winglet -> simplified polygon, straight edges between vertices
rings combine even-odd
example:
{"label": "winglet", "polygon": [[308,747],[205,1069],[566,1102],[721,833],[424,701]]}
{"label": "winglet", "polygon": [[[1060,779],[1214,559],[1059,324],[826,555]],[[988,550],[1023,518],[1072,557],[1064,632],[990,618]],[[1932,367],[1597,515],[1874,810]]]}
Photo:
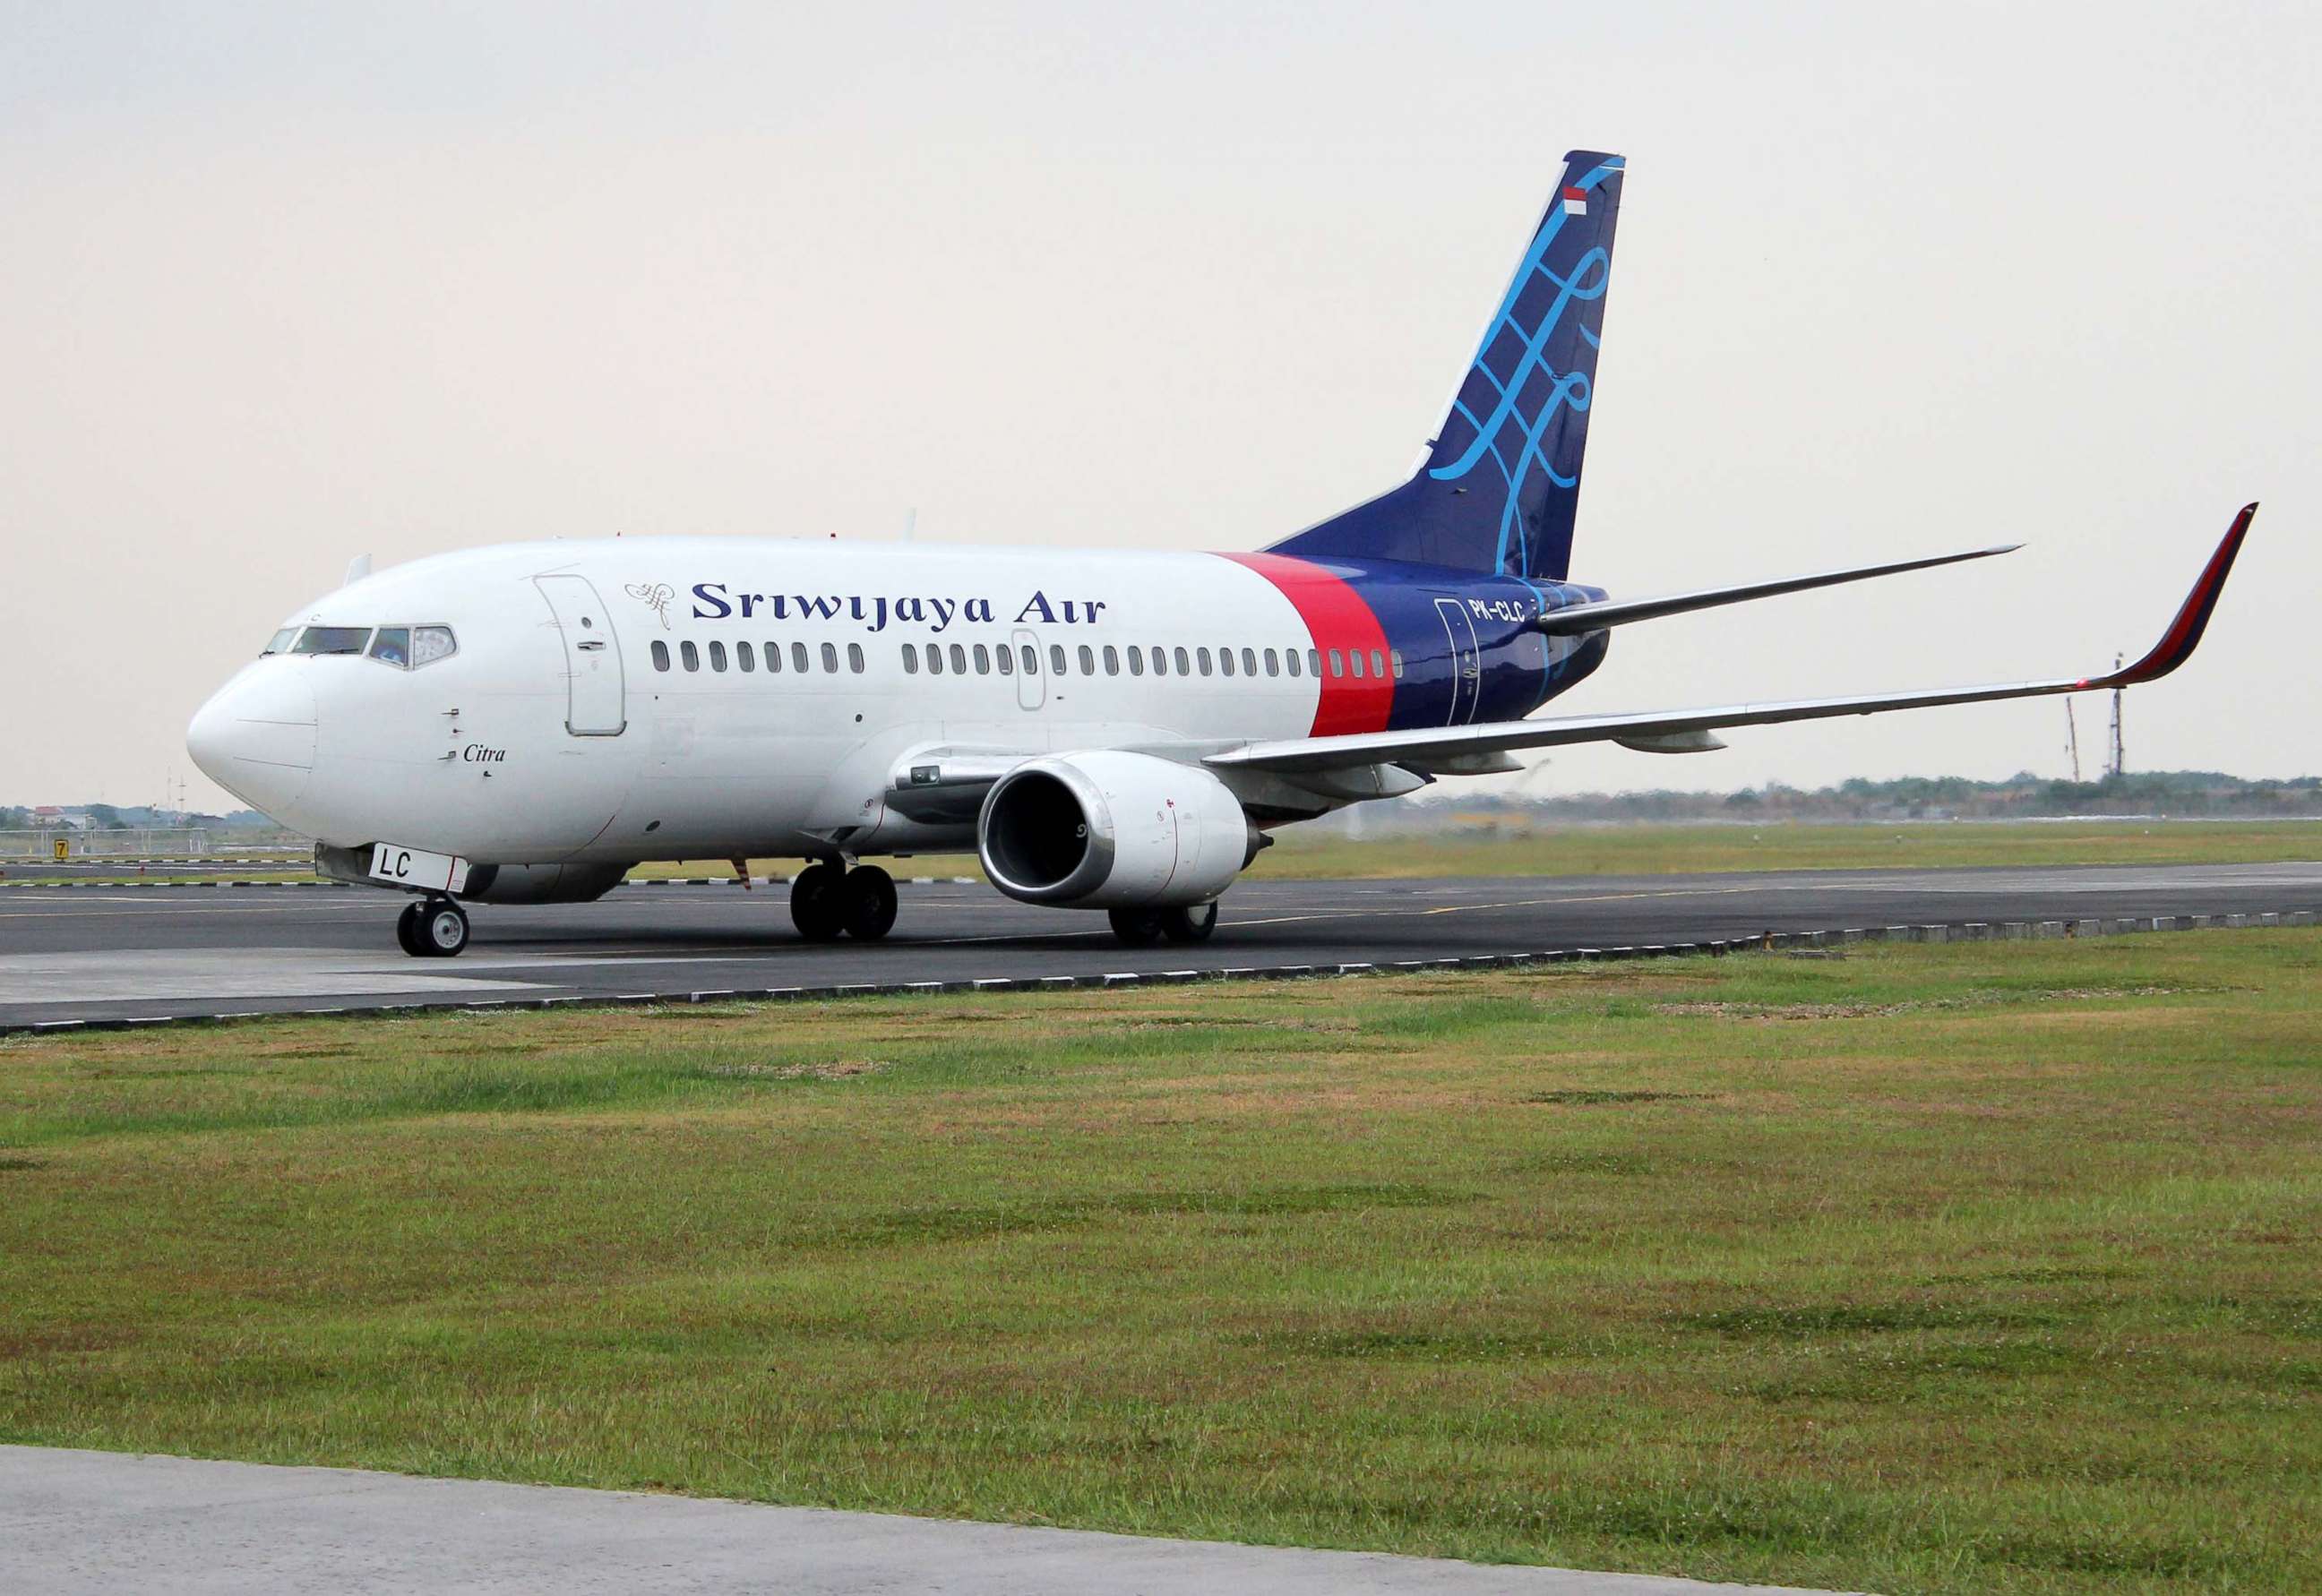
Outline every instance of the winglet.
{"label": "winglet", "polygon": [[2162,638],[2148,653],[2125,670],[2084,683],[2086,687],[2106,689],[2135,685],[2157,679],[2174,670],[2189,657],[2199,642],[2229,572],[2239,552],[2258,506],[2253,502],[2240,510]]}

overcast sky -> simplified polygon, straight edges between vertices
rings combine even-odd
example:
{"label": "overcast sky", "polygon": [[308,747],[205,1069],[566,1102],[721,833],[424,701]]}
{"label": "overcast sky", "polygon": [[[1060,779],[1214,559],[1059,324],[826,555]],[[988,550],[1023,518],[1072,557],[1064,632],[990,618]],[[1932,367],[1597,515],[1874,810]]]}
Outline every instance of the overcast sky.
{"label": "overcast sky", "polygon": [[[2322,7],[2287,5],[139,5],[0,3],[0,545],[7,555],[0,801],[151,801],[172,770],[215,805],[181,748],[191,710],[359,552],[383,564],[488,541],[661,531],[892,539],[914,506],[922,540],[1250,549],[1388,486],[1407,470],[1571,146],[1630,158],[1573,575],[1627,595],[2025,538],[2006,561],[1629,628],[1566,709],[1624,709],[2084,672],[2155,637],[2235,507],[2267,505],[2200,656],[2128,702],[2131,764],[2282,775],[2322,771],[2322,693],[2313,666],[2322,491]],[[1855,774],[2062,772],[2064,710],[2053,700],[1734,733],[1730,752],[1675,761],[1610,749],[1560,752],[1539,788],[1805,786]],[[2093,771],[2104,710],[2086,699],[2080,730]]]}

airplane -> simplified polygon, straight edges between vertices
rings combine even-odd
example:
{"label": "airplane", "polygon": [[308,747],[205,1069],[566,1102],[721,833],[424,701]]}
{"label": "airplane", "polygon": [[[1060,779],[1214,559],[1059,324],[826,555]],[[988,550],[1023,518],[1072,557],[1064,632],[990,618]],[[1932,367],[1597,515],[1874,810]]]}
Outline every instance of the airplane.
{"label": "airplane", "polygon": [[1032,904],[1104,911],[1123,943],[1200,942],[1216,928],[1220,898],[1282,826],[1456,777],[1517,771],[1517,752],[1603,741],[1658,754],[1712,751],[1730,728],[2139,685],[2172,672],[2197,646],[2257,506],[2242,508],[2160,643],[2129,667],[2084,678],[1683,709],[1532,717],[1601,668],[1616,626],[2000,554],[2011,544],[1629,600],[1569,579],[1569,556],[1625,163],[1617,154],[1573,151],[1421,462],[1402,485],[1254,553],[899,546],[677,536],[501,544],[350,573],[347,584],[300,610],[191,719],[188,752],[218,785],[315,842],[319,874],[407,894],[397,940],[414,957],[456,956],[471,939],[467,905],[592,901],[647,859],[800,858],[789,909],[805,939],[881,939],[898,917],[893,879],[870,858],[973,849],[999,892]]}

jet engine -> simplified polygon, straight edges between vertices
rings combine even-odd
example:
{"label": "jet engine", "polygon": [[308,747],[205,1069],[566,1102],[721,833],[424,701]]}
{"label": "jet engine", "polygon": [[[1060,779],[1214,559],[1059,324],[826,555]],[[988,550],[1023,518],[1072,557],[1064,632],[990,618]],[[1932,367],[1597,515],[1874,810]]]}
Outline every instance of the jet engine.
{"label": "jet engine", "polygon": [[511,864],[481,863],[471,867],[465,889],[457,895],[465,900],[498,904],[589,903],[602,897],[624,878],[628,867],[622,863]]}
{"label": "jet engine", "polygon": [[978,826],[980,860],[994,886],[1018,900],[1059,907],[1114,908],[1195,906],[1216,898],[1266,841],[1249,822],[1236,797],[1215,774],[1201,767],[1129,752],[1100,751],[1035,759],[1012,768],[992,785],[983,806]]}

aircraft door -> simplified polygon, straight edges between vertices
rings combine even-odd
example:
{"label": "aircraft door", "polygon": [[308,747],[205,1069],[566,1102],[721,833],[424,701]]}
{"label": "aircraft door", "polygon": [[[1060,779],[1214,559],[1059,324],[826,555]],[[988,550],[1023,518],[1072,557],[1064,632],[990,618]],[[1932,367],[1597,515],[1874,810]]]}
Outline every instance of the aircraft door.
{"label": "aircraft door", "polygon": [[582,576],[561,573],[534,579],[548,605],[561,634],[568,682],[567,731],[574,736],[616,736],[626,729],[625,685],[623,664],[609,617],[591,583]]}
{"label": "aircraft door", "polygon": [[1463,601],[1453,597],[1438,597],[1434,602],[1447,634],[1452,673],[1451,706],[1446,725],[1468,725],[1474,717],[1479,702],[1481,670],[1477,641],[1471,618]]}
{"label": "aircraft door", "polygon": [[1042,657],[1038,639],[1030,630],[1019,629],[1012,634],[1010,644],[1019,657],[1016,676],[1019,707],[1027,711],[1038,711],[1044,705],[1047,662]]}

